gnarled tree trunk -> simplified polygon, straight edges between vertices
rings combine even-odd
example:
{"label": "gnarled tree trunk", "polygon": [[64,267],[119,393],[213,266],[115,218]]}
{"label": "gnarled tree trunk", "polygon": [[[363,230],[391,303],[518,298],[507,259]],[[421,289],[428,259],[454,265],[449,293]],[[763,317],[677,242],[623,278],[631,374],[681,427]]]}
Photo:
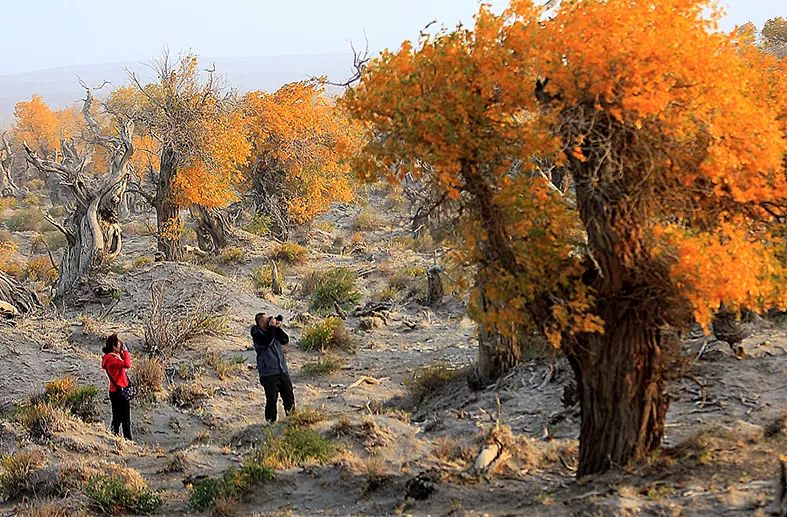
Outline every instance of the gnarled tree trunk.
{"label": "gnarled tree trunk", "polygon": [[238,233],[232,222],[230,215],[222,210],[206,207],[199,205],[192,205],[190,209],[191,214],[197,224],[196,231],[199,246],[203,251],[210,252],[215,252],[224,248],[232,242],[238,239]]}
{"label": "gnarled tree trunk", "polygon": [[270,232],[276,239],[287,240],[293,225],[289,211],[289,203],[284,191],[286,178],[277,163],[267,163],[257,159],[252,170],[252,185],[251,194],[257,213],[270,218]]}
{"label": "gnarled tree trunk", "polygon": [[120,138],[103,135],[90,113],[92,96],[89,90],[83,109],[83,114],[93,134],[94,142],[108,150],[110,171],[100,180],[85,177],[85,169],[90,157],[79,153],[72,142],[62,141],[63,159],[59,163],[40,158],[25,144],[29,162],[46,174],[60,178],[61,188],[69,189],[76,201],[74,210],[62,225],[45,215],[49,221],[66,236],[67,246],[59,270],[59,275],[55,291],[56,298],[66,298],[81,299],[89,294],[101,296],[113,293],[118,289],[108,275],[109,263],[121,253],[122,247],[121,229],[118,220],[118,209],[129,177],[128,161],[134,150],[131,140],[133,128],[130,123],[120,126]]}
{"label": "gnarled tree trunk", "polygon": [[0,270],[0,300],[9,304],[15,308],[20,314],[25,315],[33,312],[42,307],[36,293],[26,288],[15,279]]}
{"label": "gnarled tree trunk", "polygon": [[5,131],[2,136],[2,140],[3,146],[0,150],[0,196],[5,197],[16,197],[19,191],[17,186],[14,181],[11,173],[13,165],[14,157]]}
{"label": "gnarled tree trunk", "polygon": [[184,250],[182,240],[183,223],[180,214],[180,208],[173,196],[175,179],[177,174],[177,159],[175,151],[170,147],[165,147],[161,154],[160,167],[156,196],[153,203],[156,210],[158,235],[157,240],[158,250],[164,261],[181,261],[184,256]]}

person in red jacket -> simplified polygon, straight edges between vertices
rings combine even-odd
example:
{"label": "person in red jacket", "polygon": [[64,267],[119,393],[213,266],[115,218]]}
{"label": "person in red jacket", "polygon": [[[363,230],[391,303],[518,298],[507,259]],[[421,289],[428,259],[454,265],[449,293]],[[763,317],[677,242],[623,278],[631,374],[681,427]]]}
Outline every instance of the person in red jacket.
{"label": "person in red jacket", "polygon": [[106,343],[102,350],[104,354],[102,361],[102,367],[110,378],[109,387],[109,393],[112,409],[111,431],[117,435],[122,427],[124,439],[131,440],[130,402],[123,397],[120,388],[129,387],[129,381],[126,370],[131,368],[131,358],[128,350],[115,333],[106,338]]}

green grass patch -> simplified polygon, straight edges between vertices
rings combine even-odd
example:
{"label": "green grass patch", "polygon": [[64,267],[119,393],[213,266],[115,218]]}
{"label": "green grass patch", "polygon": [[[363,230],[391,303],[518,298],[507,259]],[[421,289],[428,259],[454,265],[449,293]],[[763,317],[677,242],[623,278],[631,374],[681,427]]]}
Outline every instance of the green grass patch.
{"label": "green grass patch", "polygon": [[343,365],[341,361],[335,358],[329,357],[323,357],[325,358],[320,358],[316,361],[304,363],[301,368],[302,372],[309,377],[317,377],[330,375],[341,369]]}
{"label": "green grass patch", "polygon": [[310,296],[312,308],[316,310],[333,309],[335,302],[344,308],[348,308],[360,301],[361,295],[356,285],[357,277],[356,273],[348,268],[341,267],[323,271],[315,271],[306,277],[302,285],[304,293]]}
{"label": "green grass patch", "polygon": [[161,498],[154,492],[147,487],[135,490],[122,480],[107,476],[99,475],[90,478],[85,488],[85,493],[97,510],[109,515],[115,515],[125,513],[144,515],[155,513],[162,504]]}
{"label": "green grass patch", "polygon": [[352,351],[355,346],[355,341],[349,333],[343,320],[337,317],[328,317],[307,327],[299,343],[302,348],[307,351],[323,351],[329,349],[340,349],[348,351]]}

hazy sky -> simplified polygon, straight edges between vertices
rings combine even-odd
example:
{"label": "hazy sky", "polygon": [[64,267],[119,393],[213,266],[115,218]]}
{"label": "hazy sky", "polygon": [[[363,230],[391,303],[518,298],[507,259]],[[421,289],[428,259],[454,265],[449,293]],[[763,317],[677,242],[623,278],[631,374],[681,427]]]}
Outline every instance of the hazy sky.
{"label": "hazy sky", "polygon": [[[402,40],[417,38],[420,29],[433,20],[450,27],[460,21],[470,23],[478,4],[476,0],[132,0],[26,0],[3,3],[0,37],[0,75],[78,64],[107,63],[122,61],[147,61],[165,46],[174,52],[190,50],[204,57],[238,57],[347,52],[349,39],[362,44],[365,29],[372,50],[397,47]],[[765,19],[776,16],[787,16],[784,0],[727,0],[722,3],[728,6],[727,28],[752,19],[759,27]],[[494,6],[506,5],[505,0],[492,0]]]}

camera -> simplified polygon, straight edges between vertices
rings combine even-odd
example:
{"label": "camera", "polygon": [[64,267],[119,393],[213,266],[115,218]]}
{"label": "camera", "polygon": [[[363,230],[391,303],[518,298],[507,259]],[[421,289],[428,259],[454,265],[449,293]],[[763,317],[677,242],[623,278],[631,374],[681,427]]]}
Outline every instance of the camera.
{"label": "camera", "polygon": [[271,316],[268,317],[267,322],[269,323],[273,320],[275,319],[276,321],[281,322],[283,321],[283,316],[280,314],[276,316],[275,317]]}

